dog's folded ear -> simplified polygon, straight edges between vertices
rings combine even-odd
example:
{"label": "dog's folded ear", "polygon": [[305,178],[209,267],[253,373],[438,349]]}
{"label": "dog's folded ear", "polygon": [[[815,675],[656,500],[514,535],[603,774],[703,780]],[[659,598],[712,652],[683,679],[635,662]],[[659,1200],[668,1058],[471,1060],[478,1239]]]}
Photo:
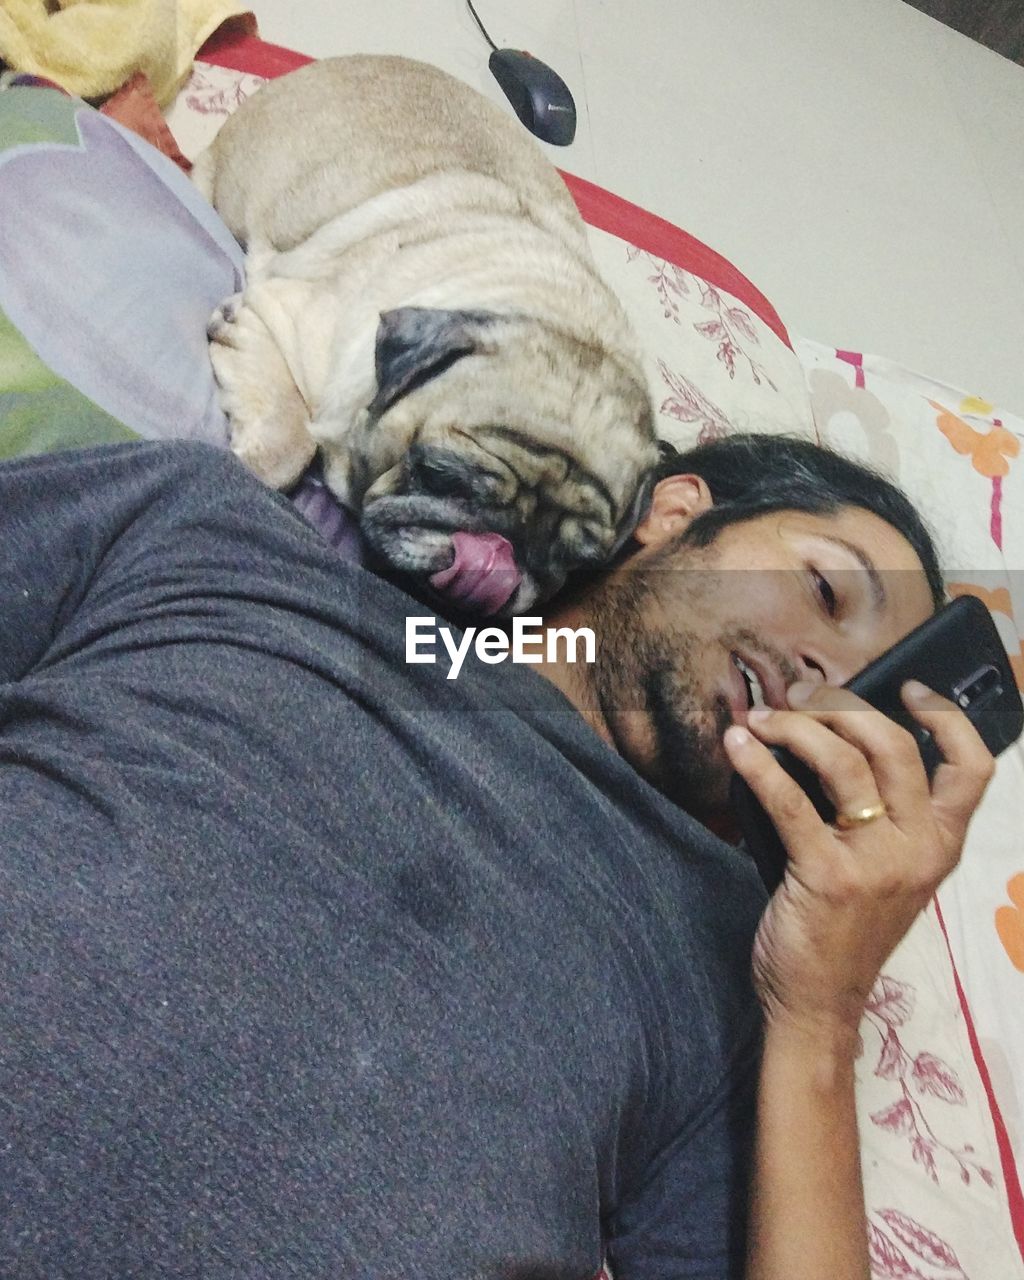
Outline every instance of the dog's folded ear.
{"label": "dog's folded ear", "polygon": [[375,362],[377,390],[368,412],[377,418],[409,392],[442,373],[458,360],[480,349],[484,342],[486,330],[500,317],[486,311],[450,310],[409,306],[381,313],[376,339]]}

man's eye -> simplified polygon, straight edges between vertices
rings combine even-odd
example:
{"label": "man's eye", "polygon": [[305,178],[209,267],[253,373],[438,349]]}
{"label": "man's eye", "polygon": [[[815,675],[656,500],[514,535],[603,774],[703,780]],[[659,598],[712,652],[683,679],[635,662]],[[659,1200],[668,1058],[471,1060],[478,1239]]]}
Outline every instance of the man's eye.
{"label": "man's eye", "polygon": [[817,570],[811,570],[817,592],[826,610],[830,617],[835,617],[837,610],[837,600],[836,595],[829,581]]}

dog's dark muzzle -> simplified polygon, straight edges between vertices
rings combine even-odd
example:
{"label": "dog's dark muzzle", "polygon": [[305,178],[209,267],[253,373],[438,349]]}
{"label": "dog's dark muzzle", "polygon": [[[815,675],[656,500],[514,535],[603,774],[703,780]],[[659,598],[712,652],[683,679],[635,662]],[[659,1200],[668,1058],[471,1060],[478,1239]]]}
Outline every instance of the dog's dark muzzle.
{"label": "dog's dark muzzle", "polygon": [[385,491],[369,491],[363,503],[362,528],[369,545],[390,565],[427,583],[433,591],[460,610],[480,616],[519,612],[561,587],[570,571],[606,562],[609,552],[606,539],[576,522],[565,523],[566,512],[521,481],[506,464],[498,461],[496,470],[450,449],[413,445]]}
{"label": "dog's dark muzzle", "polygon": [[364,504],[360,527],[368,544],[387,564],[426,583],[432,591],[460,611],[480,616],[500,614],[515,596],[524,580],[511,540],[493,527],[497,522],[488,511],[466,501],[450,497],[431,497],[424,494],[397,493],[369,498]]}

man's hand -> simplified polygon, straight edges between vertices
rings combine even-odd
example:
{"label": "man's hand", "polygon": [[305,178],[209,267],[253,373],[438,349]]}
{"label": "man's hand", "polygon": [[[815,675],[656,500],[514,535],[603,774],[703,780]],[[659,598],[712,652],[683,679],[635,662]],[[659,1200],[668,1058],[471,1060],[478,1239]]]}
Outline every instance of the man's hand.
{"label": "man's hand", "polygon": [[[994,760],[967,717],[952,703],[913,681],[901,690],[906,708],[933,736],[944,759],[929,785],[913,736],[844,688],[796,685],[789,690],[790,710],[755,709],[749,717],[750,735],[735,727],[725,734],[729,756],[773,820],[790,857],[784,880],[767,907],[755,944],[754,977],[769,1022],[784,1019],[811,1030],[856,1029],[867,997],[883,963],[959,858],[968,824],[994,771]],[[883,815],[845,830],[827,824],[763,744],[784,746],[816,771],[839,814],[856,814],[883,803]]]}
{"label": "man's hand", "polygon": [[[913,736],[844,688],[793,686],[788,693],[791,710],[753,710],[748,718],[751,734],[734,725],[724,736],[729,756],[773,820],[790,857],[784,879],[767,906],[754,946],[754,979],[767,1018],[758,1096],[758,1117],[747,1270],[749,1280],[868,1280],[869,1266],[854,1091],[854,1056],[862,1010],[882,964],[960,856],[967,826],[993,772],[993,759],[969,721],[954,704],[911,681],[901,691],[907,709],[933,736],[944,759],[929,785]],[[816,771],[839,815],[854,816],[854,825],[828,825],[763,744],[783,745]]]}

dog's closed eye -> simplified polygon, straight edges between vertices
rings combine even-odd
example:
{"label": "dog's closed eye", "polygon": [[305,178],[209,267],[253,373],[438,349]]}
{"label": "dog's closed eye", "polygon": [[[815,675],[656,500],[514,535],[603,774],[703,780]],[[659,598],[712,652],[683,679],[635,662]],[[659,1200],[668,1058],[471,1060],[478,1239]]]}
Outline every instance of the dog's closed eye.
{"label": "dog's closed eye", "polygon": [[452,450],[415,444],[409,450],[407,460],[410,490],[438,497],[464,499],[471,501],[491,504],[501,502],[502,481],[499,477],[472,460]]}

